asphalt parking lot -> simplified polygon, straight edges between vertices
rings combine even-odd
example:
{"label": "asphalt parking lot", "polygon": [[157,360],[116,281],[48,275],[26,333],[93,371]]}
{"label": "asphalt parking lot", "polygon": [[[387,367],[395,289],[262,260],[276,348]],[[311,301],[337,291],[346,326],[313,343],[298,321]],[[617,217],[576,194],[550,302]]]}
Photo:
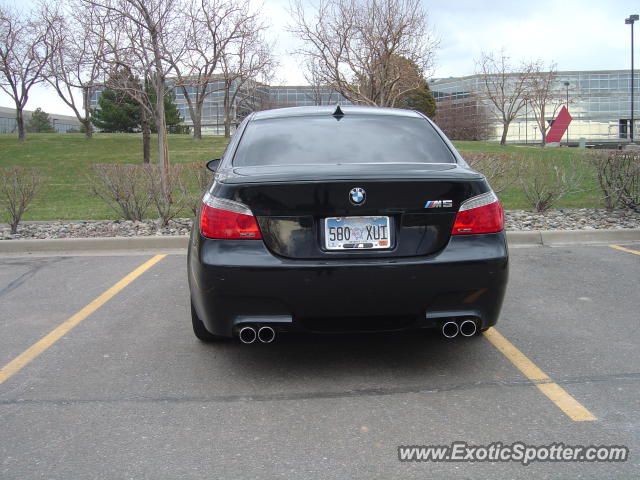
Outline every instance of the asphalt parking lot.
{"label": "asphalt parking lot", "polygon": [[[626,244],[623,250],[606,246],[512,248],[510,284],[496,335],[449,341],[435,333],[381,334],[339,336],[281,336],[271,345],[242,345],[234,341],[208,346],[197,341],[190,330],[185,255],[9,256],[0,259],[0,479],[249,478],[335,479],[444,478],[637,478],[640,467],[640,292],[640,244]],[[491,463],[399,462],[398,445],[447,445],[456,440],[475,445],[521,441],[533,445],[625,445],[632,451],[629,460],[616,463]]]}

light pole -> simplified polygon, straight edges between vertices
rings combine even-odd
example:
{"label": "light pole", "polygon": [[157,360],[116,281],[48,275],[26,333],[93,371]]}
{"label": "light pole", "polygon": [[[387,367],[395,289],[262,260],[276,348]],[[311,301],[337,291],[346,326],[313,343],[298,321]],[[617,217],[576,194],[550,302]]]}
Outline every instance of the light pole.
{"label": "light pole", "polygon": [[216,135],[220,134],[219,133],[219,102],[216,102]]}
{"label": "light pole", "polygon": [[[566,88],[566,107],[568,113],[569,99],[569,88],[570,82],[566,81],[565,80],[564,85]],[[567,124],[566,137],[566,142],[567,148],[569,145],[569,127]]]}
{"label": "light pole", "polygon": [[527,100],[525,100],[525,144],[528,144],[528,109]]}
{"label": "light pole", "polygon": [[629,128],[630,136],[630,143],[633,143],[634,139],[633,136],[634,132],[633,127],[634,129],[634,37],[633,28],[634,22],[639,20],[640,18],[639,14],[629,15],[629,18],[625,19],[625,24],[631,25],[631,115]]}

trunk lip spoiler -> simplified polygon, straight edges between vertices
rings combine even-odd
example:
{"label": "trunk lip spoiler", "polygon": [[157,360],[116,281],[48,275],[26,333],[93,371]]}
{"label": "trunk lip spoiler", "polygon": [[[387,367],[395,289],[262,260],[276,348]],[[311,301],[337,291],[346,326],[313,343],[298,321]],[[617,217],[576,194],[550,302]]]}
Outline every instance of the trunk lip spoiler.
{"label": "trunk lip spoiler", "polygon": [[342,182],[364,181],[368,182],[393,181],[419,181],[423,182],[436,181],[471,181],[485,179],[484,175],[474,170],[455,164],[445,164],[452,167],[444,169],[422,170],[409,170],[405,172],[371,171],[327,172],[327,170],[287,171],[283,168],[276,171],[268,171],[240,173],[233,170],[219,171],[215,181],[226,184],[297,183]]}

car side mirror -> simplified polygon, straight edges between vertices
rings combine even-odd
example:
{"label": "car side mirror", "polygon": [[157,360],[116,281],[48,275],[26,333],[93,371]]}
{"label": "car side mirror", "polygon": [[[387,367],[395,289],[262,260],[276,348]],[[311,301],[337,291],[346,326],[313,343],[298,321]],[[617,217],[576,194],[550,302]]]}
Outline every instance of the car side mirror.
{"label": "car side mirror", "polygon": [[207,162],[206,166],[210,171],[215,172],[219,165],[221,161],[221,159],[214,159]]}

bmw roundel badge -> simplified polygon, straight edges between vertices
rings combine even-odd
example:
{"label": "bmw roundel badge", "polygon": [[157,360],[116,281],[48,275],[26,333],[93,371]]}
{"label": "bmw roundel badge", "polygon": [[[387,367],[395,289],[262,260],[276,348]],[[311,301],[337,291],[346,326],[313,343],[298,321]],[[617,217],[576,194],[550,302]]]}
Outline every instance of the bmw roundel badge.
{"label": "bmw roundel badge", "polygon": [[350,190],[349,194],[349,198],[352,204],[357,205],[363,205],[366,199],[366,193],[364,189],[360,187],[355,187]]}

